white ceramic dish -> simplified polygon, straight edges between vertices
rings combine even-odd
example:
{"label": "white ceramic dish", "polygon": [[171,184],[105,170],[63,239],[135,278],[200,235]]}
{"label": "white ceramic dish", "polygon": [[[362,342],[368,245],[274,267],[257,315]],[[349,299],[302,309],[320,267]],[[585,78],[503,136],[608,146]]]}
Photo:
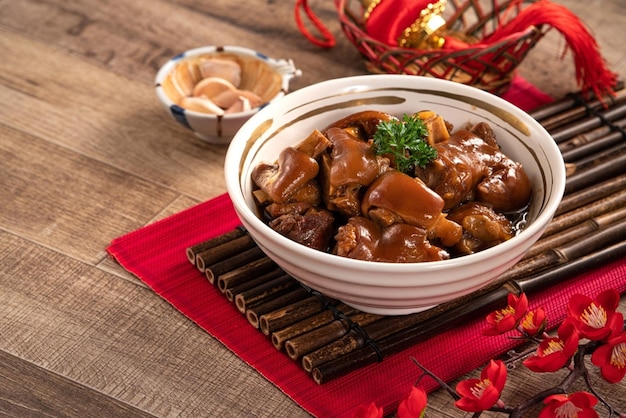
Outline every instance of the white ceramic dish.
{"label": "white ceramic dish", "polygon": [[[164,109],[172,118],[186,128],[192,131],[200,138],[210,143],[217,144],[228,144],[237,130],[254,114],[268,104],[282,97],[288,92],[290,80],[300,74],[291,60],[271,58],[259,52],[250,49],[234,46],[206,46],[189,50],[172,58],[163,65],[158,72],[155,79],[155,87],[157,96]],[[229,59],[240,64],[242,72],[241,79],[241,88],[258,94],[262,100],[262,105],[246,111],[222,115],[215,115],[186,109],[180,106],[180,93],[172,81],[173,72],[183,70],[182,78],[189,78],[185,65],[190,62],[193,67],[195,61],[200,57],[205,57]]]}
{"label": "white ceramic dish", "polygon": [[[235,135],[228,150],[225,162],[226,185],[238,216],[263,251],[288,273],[310,287],[364,311],[382,314],[404,314],[417,312],[464,295],[483,287],[519,260],[527,250],[541,235],[552,218],[564,192],[565,170],[562,157],[555,143],[542,126],[520,109],[493,95],[468,86],[444,80],[402,75],[367,75],[327,81],[301,89],[268,106],[252,117]],[[322,129],[332,122],[355,112],[369,109],[383,111],[398,116],[426,109],[435,111],[459,128],[469,122],[486,121],[491,125],[504,152],[523,165],[533,185],[533,192],[527,227],[520,233],[504,243],[478,253],[443,261],[407,264],[372,262],[350,259],[314,250],[296,243],[274,231],[258,218],[252,195],[251,169],[261,162],[274,162],[282,149],[300,142],[314,129]]]}

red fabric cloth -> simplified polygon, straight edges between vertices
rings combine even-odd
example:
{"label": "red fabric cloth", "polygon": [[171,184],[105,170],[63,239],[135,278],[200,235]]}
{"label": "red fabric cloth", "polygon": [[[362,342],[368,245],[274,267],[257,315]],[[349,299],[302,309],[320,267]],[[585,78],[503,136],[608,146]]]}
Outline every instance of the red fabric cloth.
{"label": "red fabric cloth", "polygon": [[[186,259],[185,248],[233,229],[240,224],[228,196],[222,195],[213,199],[113,240],[108,251],[122,266],[135,275],[182,313],[217,339],[313,415],[321,417],[350,417],[359,405],[374,402],[388,412],[394,411],[398,402],[407,396],[420,371],[410,360],[411,355],[443,379],[452,380],[482,365],[491,358],[502,354],[515,346],[516,342],[503,337],[483,337],[480,332],[485,325],[484,318],[478,318],[414,346],[381,362],[361,369],[322,385],[317,385],[300,366],[274,347],[264,335],[253,328],[239,311]],[[592,296],[605,289],[614,288],[621,292],[626,291],[626,259],[560,284],[557,288],[531,295],[531,303],[545,308],[553,326],[563,319],[566,302],[571,294],[581,292]],[[550,100],[520,78],[517,82],[520,88],[509,92],[509,100],[521,107],[529,108]],[[429,390],[436,388],[432,379],[423,379]]]}
{"label": "red fabric cloth", "polygon": [[552,102],[554,100],[549,96],[542,92],[522,77],[516,74],[512,79],[510,87],[502,94],[502,98],[526,111],[529,111],[545,104]]}

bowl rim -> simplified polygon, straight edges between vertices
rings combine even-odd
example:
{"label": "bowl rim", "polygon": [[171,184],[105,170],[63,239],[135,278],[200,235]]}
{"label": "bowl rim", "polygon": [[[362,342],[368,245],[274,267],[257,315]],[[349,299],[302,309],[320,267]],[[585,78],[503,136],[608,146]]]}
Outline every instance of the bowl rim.
{"label": "bowl rim", "polygon": [[[490,259],[512,250],[533,235],[540,235],[555,213],[565,189],[565,164],[550,164],[549,170],[553,179],[550,189],[550,193],[542,210],[526,228],[509,240],[495,246],[476,253],[441,261],[414,263],[393,263],[358,260],[316,250],[297,243],[273,230],[266,224],[248,207],[240,182],[240,171],[241,158],[251,134],[259,124],[271,118],[273,112],[286,104],[293,108],[297,107],[297,101],[302,97],[319,97],[318,91],[336,91],[350,87],[365,84],[369,87],[392,88],[392,84],[413,88],[418,87],[431,91],[455,89],[455,93],[497,106],[505,111],[513,114],[525,124],[550,140],[546,146],[548,160],[555,161],[552,157],[557,157],[557,161],[564,161],[557,145],[543,126],[523,110],[502,98],[471,86],[447,80],[420,76],[393,74],[367,74],[327,80],[304,87],[288,94],[280,100],[270,104],[247,120],[233,137],[226,154],[224,166],[224,172],[227,190],[238,216],[243,224],[250,229],[260,229],[267,232],[277,246],[288,246],[289,250],[301,257],[305,257],[344,270],[366,270],[379,273],[417,274],[484,263]],[[363,283],[362,278],[355,280],[348,277],[336,278],[349,283]],[[407,281],[400,276],[397,286],[407,286]],[[394,282],[385,280],[385,285],[393,286]],[[442,283],[448,283],[445,277],[441,277]]]}

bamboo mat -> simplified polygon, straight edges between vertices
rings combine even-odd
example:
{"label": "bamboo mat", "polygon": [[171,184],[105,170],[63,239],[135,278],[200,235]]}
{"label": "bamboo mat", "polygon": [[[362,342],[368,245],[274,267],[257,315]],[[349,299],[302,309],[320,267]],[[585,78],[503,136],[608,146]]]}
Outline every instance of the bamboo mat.
{"label": "bamboo mat", "polygon": [[[145,282],[158,294],[220,341],[309,412],[318,416],[350,416],[358,404],[374,402],[389,412],[396,408],[398,401],[407,395],[409,387],[419,373],[408,359],[413,356],[445,380],[451,380],[480,366],[490,358],[503,354],[518,344],[504,336],[485,338],[480,334],[484,324],[483,316],[475,316],[456,327],[427,334],[421,340],[385,357],[382,362],[375,362],[337,376],[322,384],[317,384],[298,363],[273,346],[270,339],[252,326],[246,317],[212,284],[187,260],[186,249],[235,229],[239,224],[228,196],[224,195],[114,240],[108,250],[124,267]],[[580,292],[593,295],[607,288],[614,288],[621,292],[626,292],[626,257],[614,255],[610,257],[591,258],[593,268],[582,274],[578,261],[590,257],[582,255],[557,267],[565,272],[558,276],[558,285],[544,286],[543,270],[527,276],[520,282],[530,293],[531,306],[544,306],[550,319],[550,328],[563,320],[563,307],[571,294]],[[568,192],[573,195],[590,187],[585,179],[605,160],[596,158],[586,165],[576,162],[582,158],[572,158],[572,170],[580,173]],[[600,127],[614,123],[602,137],[619,133],[618,117],[592,114],[607,111],[601,107],[591,111],[587,109],[577,118],[579,122],[587,118],[600,119]],[[546,116],[538,114],[537,119],[541,121],[560,117],[580,107],[574,97],[564,99],[573,103],[563,104],[564,109]],[[604,242],[589,251],[593,254],[612,248],[626,239],[619,231],[612,239],[618,244]],[[619,147],[626,141],[622,138],[606,148],[614,159],[620,157]],[[567,124],[561,124],[553,132],[564,137],[564,156],[567,151],[569,135],[559,134]],[[619,176],[614,162],[603,172],[611,179]],[[560,221],[564,225],[586,223],[577,218]],[[594,185],[608,180],[594,180],[590,188],[598,189]],[[427,382],[427,390],[435,389],[435,384]],[[602,199],[587,198],[589,205]],[[595,126],[578,132],[599,129]],[[604,215],[595,213],[590,220]],[[591,154],[583,153],[582,161]],[[620,104],[615,104],[611,109],[619,108]],[[559,216],[567,216],[571,209]],[[625,205],[617,203],[619,209]]]}

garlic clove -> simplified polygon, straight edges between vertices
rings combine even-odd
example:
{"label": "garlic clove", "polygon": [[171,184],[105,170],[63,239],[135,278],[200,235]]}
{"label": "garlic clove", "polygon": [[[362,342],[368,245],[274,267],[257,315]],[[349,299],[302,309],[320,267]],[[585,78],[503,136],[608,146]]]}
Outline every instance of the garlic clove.
{"label": "garlic clove", "polygon": [[180,105],[184,108],[190,110],[205,113],[220,115],[224,115],[224,110],[218,106],[209,99],[204,97],[184,97],[181,101]]}
{"label": "garlic clove", "polygon": [[239,87],[241,80],[241,67],[237,62],[227,59],[209,58],[201,61],[198,66],[200,72],[203,78],[218,77],[226,80],[236,87]]}
{"label": "garlic clove", "polygon": [[237,94],[238,96],[247,98],[249,101],[251,108],[259,107],[262,103],[263,105],[263,100],[260,96],[253,92],[248,90],[237,90]]}
{"label": "garlic clove", "polygon": [[198,97],[205,97],[212,100],[220,94],[226,91],[235,91],[237,88],[228,81],[218,77],[210,77],[202,80],[198,82],[195,86],[193,90],[193,96]]}
{"label": "garlic clove", "polygon": [[212,98],[212,101],[217,105],[223,109],[226,109],[230,107],[237,101],[240,96],[238,90],[228,90],[223,92],[222,92]]}
{"label": "garlic clove", "polygon": [[170,76],[171,81],[173,86],[179,95],[184,96],[188,96],[192,93],[197,81],[194,77],[194,75],[187,65],[180,64],[175,67]]}
{"label": "garlic clove", "polygon": [[241,96],[237,96],[235,102],[231,104],[232,105],[225,110],[226,114],[243,112],[251,110],[252,108],[250,101],[247,97]]}

